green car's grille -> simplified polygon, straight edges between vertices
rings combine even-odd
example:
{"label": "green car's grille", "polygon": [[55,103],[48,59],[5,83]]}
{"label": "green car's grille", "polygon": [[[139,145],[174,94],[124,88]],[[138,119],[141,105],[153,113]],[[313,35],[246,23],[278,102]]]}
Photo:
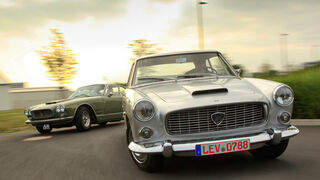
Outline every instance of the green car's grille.
{"label": "green car's grille", "polygon": [[[166,124],[165,122],[167,132],[173,135],[188,134],[217,131],[247,127],[259,125],[264,123],[266,118],[266,109],[263,103],[241,103],[237,104],[231,104],[219,105],[207,107],[202,107],[184,110],[169,113],[166,117]],[[215,122],[214,117],[217,113],[221,116],[216,118],[220,118],[221,122]]]}
{"label": "green car's grille", "polygon": [[43,110],[39,110],[31,111],[32,119],[36,120],[39,119],[45,119],[52,118],[54,116],[53,112],[49,109],[45,109]]}

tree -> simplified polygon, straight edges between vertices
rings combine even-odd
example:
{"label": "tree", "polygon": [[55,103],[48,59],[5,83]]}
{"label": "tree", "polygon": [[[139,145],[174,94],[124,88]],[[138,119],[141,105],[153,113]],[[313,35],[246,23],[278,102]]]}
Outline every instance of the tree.
{"label": "tree", "polygon": [[260,66],[260,71],[263,73],[269,73],[272,69],[273,68],[271,64],[265,63]]}
{"label": "tree", "polygon": [[136,39],[138,40],[133,40],[133,42],[129,44],[129,48],[132,49],[132,52],[134,56],[134,57],[129,59],[132,61],[133,61],[138,58],[144,56],[153,54],[157,53],[161,50],[160,48],[156,48],[156,44],[151,43],[149,40],[143,39]]}
{"label": "tree", "polygon": [[49,46],[47,46],[43,47],[43,50],[39,50],[38,53],[41,57],[41,59],[47,69],[47,72],[49,76],[49,79],[55,81],[61,86],[67,83],[69,83],[69,80],[73,79],[75,74],[78,72],[75,66],[78,64],[77,60],[74,58],[75,54],[72,54],[70,49],[66,48],[66,43],[63,34],[57,29],[51,29],[51,31],[53,35],[53,37]]}

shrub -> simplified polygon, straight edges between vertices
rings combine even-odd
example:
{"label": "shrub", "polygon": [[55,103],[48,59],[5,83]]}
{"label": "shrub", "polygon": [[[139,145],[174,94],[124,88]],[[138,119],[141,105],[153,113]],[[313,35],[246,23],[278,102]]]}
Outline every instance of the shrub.
{"label": "shrub", "polygon": [[280,82],[289,85],[293,89],[295,94],[295,98],[293,114],[293,118],[302,119],[314,119],[312,118],[320,119],[320,67],[314,67],[291,73],[285,76],[279,76],[267,78],[268,79]]}

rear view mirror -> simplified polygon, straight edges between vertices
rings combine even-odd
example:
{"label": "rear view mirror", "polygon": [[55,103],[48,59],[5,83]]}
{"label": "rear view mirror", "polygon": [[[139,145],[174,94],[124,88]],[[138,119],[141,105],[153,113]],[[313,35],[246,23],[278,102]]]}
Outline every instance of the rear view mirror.
{"label": "rear view mirror", "polygon": [[108,92],[107,95],[109,97],[111,97],[113,94],[113,92]]}
{"label": "rear view mirror", "polygon": [[241,69],[235,69],[235,73],[236,72],[238,76],[240,76],[242,71]]}

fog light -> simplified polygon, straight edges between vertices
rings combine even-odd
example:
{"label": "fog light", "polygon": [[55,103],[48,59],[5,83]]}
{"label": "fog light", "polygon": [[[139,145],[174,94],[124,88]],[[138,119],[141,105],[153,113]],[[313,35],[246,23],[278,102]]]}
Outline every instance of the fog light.
{"label": "fog light", "polygon": [[290,121],[291,117],[291,115],[287,112],[283,112],[278,118],[280,122],[281,123],[286,124]]}
{"label": "fog light", "polygon": [[139,135],[146,139],[150,138],[152,136],[153,132],[150,128],[146,127],[145,127],[140,131]]}

